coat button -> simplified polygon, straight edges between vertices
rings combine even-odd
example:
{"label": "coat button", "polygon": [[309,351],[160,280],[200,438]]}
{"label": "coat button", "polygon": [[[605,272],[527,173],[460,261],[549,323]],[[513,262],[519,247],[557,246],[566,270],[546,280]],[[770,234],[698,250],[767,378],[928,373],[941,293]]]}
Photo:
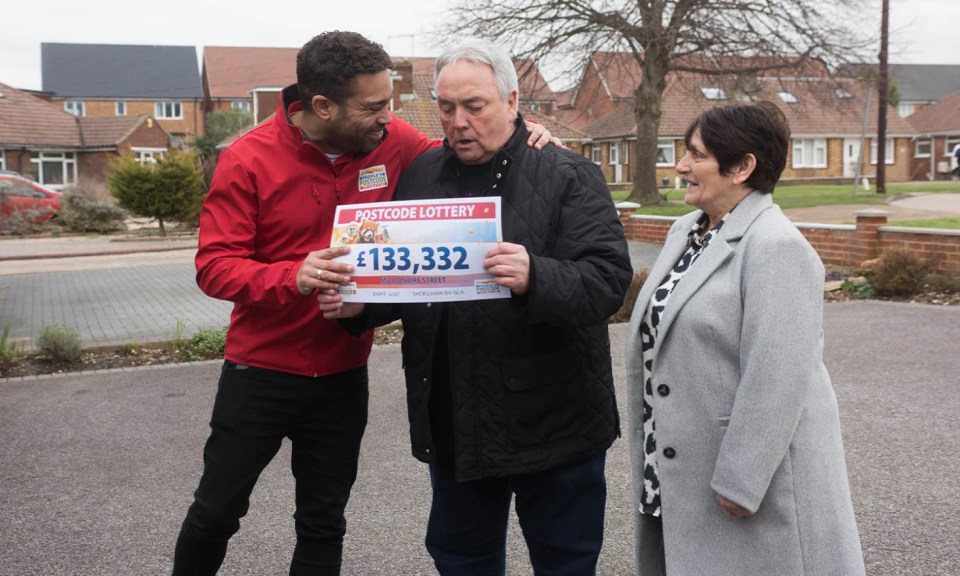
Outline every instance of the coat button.
{"label": "coat button", "polygon": [[676,455],[676,451],[671,447],[667,447],[663,449],[663,454],[666,458],[671,459],[675,457]]}
{"label": "coat button", "polygon": [[662,384],[657,387],[658,394],[661,396],[668,396],[670,392],[670,387],[664,384]]}

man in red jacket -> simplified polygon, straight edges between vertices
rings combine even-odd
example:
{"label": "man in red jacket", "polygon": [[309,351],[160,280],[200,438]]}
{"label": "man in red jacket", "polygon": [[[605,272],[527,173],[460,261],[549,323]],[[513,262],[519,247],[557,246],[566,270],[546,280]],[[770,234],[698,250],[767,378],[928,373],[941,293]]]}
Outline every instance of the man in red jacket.
{"label": "man in red jacket", "polygon": [[[366,364],[373,340],[372,332],[352,337],[335,321],[322,318],[315,296],[315,290],[334,287],[352,270],[332,258],[347,252],[345,247],[329,248],[336,205],[390,200],[401,171],[421,152],[440,145],[390,113],[392,61],[382,47],[353,32],[328,32],[315,37],[302,48],[297,57],[297,84],[284,89],[275,117],[244,135],[222,153],[200,219],[200,240],[196,260],[198,284],[207,295],[234,302],[222,370],[211,420],[211,433],[204,450],[204,471],[176,544],[173,575],[215,575],[224,558],[229,538],[237,531],[257,478],[279,449],[284,436],[292,440],[292,470],[296,483],[296,544],[289,574],[339,575],[345,526],[344,511],[356,475],[360,444],[367,418],[368,381]],[[546,142],[550,135],[541,130],[530,141]]]}

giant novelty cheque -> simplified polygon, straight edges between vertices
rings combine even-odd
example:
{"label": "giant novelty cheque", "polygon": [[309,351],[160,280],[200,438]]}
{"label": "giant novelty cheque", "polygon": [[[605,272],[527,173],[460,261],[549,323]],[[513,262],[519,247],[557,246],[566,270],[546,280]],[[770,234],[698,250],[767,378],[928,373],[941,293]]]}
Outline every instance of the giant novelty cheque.
{"label": "giant novelty cheque", "polygon": [[405,201],[344,205],[337,208],[330,246],[351,245],[350,253],[336,259],[351,264],[355,267],[351,283],[340,287],[339,292],[345,302],[386,303],[400,303],[510,298],[510,290],[500,286],[483,268],[484,255],[502,238],[501,223],[501,202],[499,197]]}

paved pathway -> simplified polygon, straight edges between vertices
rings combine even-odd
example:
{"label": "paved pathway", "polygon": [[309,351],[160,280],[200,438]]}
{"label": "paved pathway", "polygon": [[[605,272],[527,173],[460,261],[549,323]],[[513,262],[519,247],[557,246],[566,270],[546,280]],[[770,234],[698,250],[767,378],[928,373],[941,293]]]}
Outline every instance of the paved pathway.
{"label": "paved pathway", "polygon": [[[202,468],[201,454],[219,369],[216,362],[0,383],[0,576],[148,576],[169,574],[176,535]],[[830,304],[825,307],[826,360],[838,396],[854,502],[869,576],[955,576],[960,573],[960,509],[955,502],[960,490],[960,392],[956,343],[960,337],[960,309],[873,301]],[[399,346],[376,346],[371,359],[371,400],[369,422],[362,449],[359,478],[349,505],[344,576],[407,576],[435,574],[422,544],[429,492],[426,468],[410,456]],[[293,484],[289,471],[289,443],[285,443],[278,458],[264,471],[239,534],[232,541],[220,576],[284,574],[293,548]],[[606,534],[598,575],[633,576],[632,535],[627,443],[620,438],[608,454]],[[508,542],[508,575],[531,575],[520,531],[512,518]],[[624,343],[626,324],[611,327],[618,402],[625,418]]]}

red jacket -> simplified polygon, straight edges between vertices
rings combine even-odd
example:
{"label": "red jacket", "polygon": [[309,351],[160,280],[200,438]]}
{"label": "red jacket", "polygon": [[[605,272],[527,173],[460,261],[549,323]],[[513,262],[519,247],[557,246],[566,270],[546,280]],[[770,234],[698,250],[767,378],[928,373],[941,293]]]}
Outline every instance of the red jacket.
{"label": "red jacket", "polygon": [[[206,295],[234,302],[226,345],[225,358],[236,363],[308,376],[324,376],[365,365],[373,340],[372,330],[356,338],[342,329],[338,322],[323,319],[314,295],[302,296],[296,287],[296,273],[309,252],[328,248],[336,205],[391,200],[401,171],[420,153],[439,144],[394,116],[381,145],[364,156],[343,155],[332,163],[316,145],[304,139],[300,128],[290,123],[288,113],[301,109],[295,85],[285,88],[275,117],[247,133],[222,152],[200,218],[199,248],[196,259],[198,285]],[[360,170],[371,169],[374,174],[365,176],[361,187]]]}

